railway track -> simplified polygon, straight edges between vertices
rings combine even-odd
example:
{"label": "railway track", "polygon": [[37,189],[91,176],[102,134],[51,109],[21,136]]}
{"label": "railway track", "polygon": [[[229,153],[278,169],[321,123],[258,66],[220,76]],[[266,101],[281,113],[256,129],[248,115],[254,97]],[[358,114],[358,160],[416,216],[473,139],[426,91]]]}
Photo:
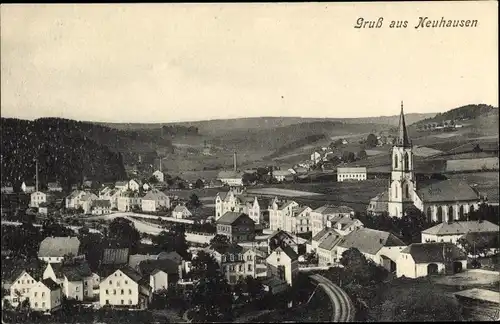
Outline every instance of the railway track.
{"label": "railway track", "polygon": [[329,297],[332,303],[333,309],[333,313],[331,319],[332,322],[349,322],[354,321],[354,317],[355,313],[354,306],[350,298],[346,292],[326,278],[320,275],[315,274],[309,277],[318,283],[318,284],[325,292]]}

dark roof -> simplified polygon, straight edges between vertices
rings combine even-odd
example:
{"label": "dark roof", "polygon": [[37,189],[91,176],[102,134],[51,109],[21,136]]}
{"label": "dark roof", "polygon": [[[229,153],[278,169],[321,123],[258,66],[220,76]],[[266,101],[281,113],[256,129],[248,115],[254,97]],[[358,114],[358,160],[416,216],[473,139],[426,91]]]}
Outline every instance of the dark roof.
{"label": "dark roof", "polygon": [[141,274],[137,271],[127,266],[124,267],[119,268],[119,270],[125,274],[127,276],[136,282],[139,283],[139,282],[142,278]]}
{"label": "dark roof", "polygon": [[94,200],[92,203],[92,207],[110,208],[111,207],[111,203],[110,200]]}
{"label": "dark roof", "polygon": [[140,272],[143,276],[152,274],[156,270],[160,270],[168,274],[178,274],[179,272],[178,265],[175,261],[167,259],[163,259],[161,260],[146,260],[139,263],[138,267]]}
{"label": "dark roof", "polygon": [[324,240],[319,244],[318,248],[319,248],[331,251],[342,239],[342,237],[338,234],[332,233],[328,233],[328,234]]}
{"label": "dark roof", "polygon": [[171,251],[173,252],[161,252],[157,255],[156,259],[158,260],[162,260],[167,259],[175,262],[179,265],[182,261],[182,256],[175,251]]}
{"label": "dark roof", "polygon": [[403,107],[403,102],[401,102],[401,108],[399,124],[398,132],[398,136],[396,140],[396,145],[404,147],[410,147],[411,145],[408,134],[405,121]]}
{"label": "dark roof", "polygon": [[444,222],[422,231],[423,234],[444,235],[453,235],[469,233],[493,232],[498,234],[499,230],[499,226],[488,221],[454,221],[450,223]]}
{"label": "dark roof", "polygon": [[319,232],[311,239],[314,241],[319,241],[324,237],[330,232],[333,232],[333,229],[328,228],[324,228]]}
{"label": "dark roof", "polygon": [[102,264],[106,265],[113,264],[117,265],[122,264],[127,264],[128,262],[129,250],[128,248],[115,248],[107,247],[109,248],[104,248],[103,253]]}
{"label": "dark roof", "polygon": [[418,195],[423,202],[444,202],[467,201],[475,201],[480,199],[478,192],[475,190],[464,181],[455,179],[450,179],[446,180],[433,182],[427,185],[423,182],[417,192]]}
{"label": "dark roof", "polygon": [[38,255],[38,257],[62,257],[66,255],[71,254],[77,256],[79,251],[80,243],[79,239],[76,237],[46,237],[40,244]]}
{"label": "dark roof", "polygon": [[445,262],[445,251],[449,249],[450,256],[452,260],[466,260],[467,256],[457,246],[453,244],[448,242],[444,242],[440,243],[433,242],[431,243],[414,243],[410,245],[401,251],[401,253],[409,253],[412,257],[416,263],[441,262]]}
{"label": "dark roof", "polygon": [[496,232],[484,232],[480,233],[474,232],[470,232],[462,236],[469,244],[473,245],[477,248],[500,248],[500,242],[499,235],[498,231]]}
{"label": "dark roof", "polygon": [[68,279],[68,281],[79,281],[83,279],[92,275],[92,272],[87,262],[78,262],[74,264],[68,264],[62,265],[62,266],[59,271],[63,273]]}
{"label": "dark roof", "polygon": [[293,261],[294,261],[298,259],[298,255],[293,249],[293,248],[287,245],[285,245],[278,247],[275,251],[280,252],[278,251],[282,251]]}
{"label": "dark roof", "polygon": [[219,218],[216,222],[219,224],[224,224],[231,225],[236,222],[236,221],[242,217],[243,217],[247,218],[253,222],[253,221],[247,214],[234,212],[227,212]]}
{"label": "dark roof", "polygon": [[48,278],[41,281],[49,290],[54,291],[61,288],[60,287],[60,286],[50,278]]}
{"label": "dark roof", "polygon": [[407,245],[394,235],[392,233],[366,228],[360,228],[356,230],[345,236],[339,244],[339,246],[349,249],[350,248],[357,248],[361,252],[367,253],[373,255],[375,255],[382,247],[401,246],[405,246]]}
{"label": "dark roof", "polygon": [[211,249],[221,254],[234,254],[243,253],[243,247],[237,244],[229,244],[231,245],[223,246],[215,246],[211,247]]}

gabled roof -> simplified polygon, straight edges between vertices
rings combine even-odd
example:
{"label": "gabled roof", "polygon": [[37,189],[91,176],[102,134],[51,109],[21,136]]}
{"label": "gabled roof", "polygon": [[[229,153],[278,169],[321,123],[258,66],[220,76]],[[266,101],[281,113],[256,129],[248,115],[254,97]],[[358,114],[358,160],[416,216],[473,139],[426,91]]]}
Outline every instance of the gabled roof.
{"label": "gabled roof", "polygon": [[[68,281],[80,281],[87,277],[89,277],[93,274],[87,262],[77,262],[73,264],[65,264],[61,265],[57,271],[58,273],[62,273],[63,275],[67,277]],[[55,270],[53,266],[54,272],[56,272],[56,268]],[[57,272],[56,274],[57,277]]]}
{"label": "gabled roof", "polygon": [[217,177],[219,179],[241,179],[244,173],[239,171],[220,171]]}
{"label": "gabled roof", "polygon": [[332,214],[345,213],[352,213],[354,210],[352,208],[345,206],[325,205],[314,210],[314,212],[320,213],[324,215]]}
{"label": "gabled roof", "polygon": [[310,209],[310,207],[306,206],[301,206],[303,207],[297,206],[299,207],[294,207],[292,211],[293,211],[293,215],[291,216],[295,217],[299,215],[303,212],[308,209]]}
{"label": "gabled roof", "polygon": [[243,218],[247,218],[253,222],[253,221],[247,214],[243,213],[231,212],[227,212],[219,218],[216,222],[216,223],[220,224],[224,224],[231,225],[235,223],[238,220],[243,217]]}
{"label": "gabled roof", "polygon": [[101,263],[105,265],[113,265],[111,264],[117,265],[128,264],[129,248],[117,248],[105,247],[103,251],[103,256],[102,261]]}
{"label": "gabled roof", "polygon": [[281,240],[284,238],[288,239],[293,240],[293,236],[287,232],[283,230],[278,230],[274,232],[269,236],[268,236],[267,240],[269,241],[274,238],[279,239],[277,240]]}
{"label": "gabled roof", "polygon": [[91,193],[86,193],[86,194],[82,196],[80,200],[83,201],[87,201],[94,200],[98,199],[98,198],[95,194]]}
{"label": "gabled roof", "polygon": [[387,212],[388,210],[388,191],[386,190],[384,191],[373,198],[371,199],[370,203],[374,203],[376,207],[371,208],[371,205],[369,209],[373,212],[378,213]]}
{"label": "gabled roof", "polygon": [[312,241],[321,241],[328,233],[332,233],[334,232],[333,229],[329,228],[324,228],[319,232],[313,237],[312,236]]}
{"label": "gabled roof", "polygon": [[108,200],[94,200],[92,203],[92,207],[109,208],[111,207],[111,202]]}
{"label": "gabled roof", "polygon": [[133,268],[134,270],[142,261],[149,260],[155,260],[157,256],[156,255],[142,254],[136,254],[134,255],[130,255],[129,258],[128,263],[129,267]]}
{"label": "gabled roof", "polygon": [[416,190],[418,195],[423,202],[444,202],[467,201],[475,201],[480,199],[478,192],[471,187],[464,181],[455,179],[449,179],[447,180],[439,181],[428,184],[422,183],[422,187]]}
{"label": "gabled roof", "polygon": [[162,192],[156,189],[154,189],[150,191],[141,199],[146,200],[154,200],[154,201],[162,199],[166,199],[169,197]]}
{"label": "gabled roof", "polygon": [[342,240],[342,238],[339,234],[333,233],[330,232],[323,240],[319,245],[318,248],[323,249],[330,251],[335,247],[336,247],[338,243]]}
{"label": "gabled roof", "polygon": [[293,249],[293,248],[287,245],[286,245],[276,248],[273,252],[279,253],[277,252],[282,252],[286,254],[291,260],[292,261],[298,260],[298,255]]}
{"label": "gabled roof", "polygon": [[227,246],[215,246],[210,248],[214,251],[215,251],[220,254],[235,254],[242,253],[244,252],[244,248],[241,246],[237,244],[231,244]]}
{"label": "gabled roof", "polygon": [[365,167],[338,167],[337,170],[338,173],[357,173],[362,172],[366,173],[367,172],[367,168]]}
{"label": "gabled roof", "polygon": [[[435,241],[431,243],[414,243],[408,246],[401,251],[401,253],[406,253],[410,254],[416,263],[443,262],[445,262],[445,255],[448,254],[452,260],[466,260],[467,256],[455,245],[451,243],[447,242],[436,243]],[[450,251],[447,254],[446,250]]]}
{"label": "gabled roof", "polygon": [[50,278],[48,278],[41,281],[41,283],[47,287],[50,291],[54,291],[60,289],[60,286]]}
{"label": "gabled roof", "polygon": [[450,223],[444,222],[422,231],[423,234],[440,235],[455,235],[469,233],[475,233],[490,232],[499,233],[499,226],[485,220],[481,222],[477,221],[454,221]]}
{"label": "gabled roof", "polygon": [[383,247],[401,246],[405,246],[407,245],[394,235],[392,233],[365,228],[360,228],[356,230],[345,236],[339,244],[339,246],[347,249],[352,248],[357,248],[361,252],[369,254],[374,255]]}
{"label": "gabled roof", "polygon": [[118,181],[115,183],[115,187],[126,187],[128,185],[128,181]]}
{"label": "gabled roof", "polygon": [[176,212],[183,212],[187,211],[190,212],[188,208],[186,206],[182,205],[177,205],[174,209],[173,211]]}
{"label": "gabled roof", "polygon": [[55,182],[49,182],[47,185],[48,188],[61,188],[61,185],[59,183]]}
{"label": "gabled roof", "polygon": [[142,277],[140,273],[137,271],[127,266],[125,266],[118,269],[131,279],[137,283],[139,283],[140,280],[141,282]]}
{"label": "gabled roof", "polygon": [[178,264],[180,264],[181,263],[183,259],[182,256],[175,251],[170,251],[172,252],[161,252],[156,256],[156,260],[162,260],[167,259],[173,261]]}
{"label": "gabled roof", "polygon": [[283,210],[294,204],[298,204],[295,201],[289,200],[287,201],[282,204],[279,204],[278,202],[278,208],[279,210]]}
{"label": "gabled roof", "polygon": [[168,274],[178,274],[179,272],[178,264],[175,261],[167,259],[163,259],[161,260],[147,260],[140,262],[138,266],[140,272],[143,276],[152,274],[156,270],[160,270]]}
{"label": "gabled roof", "polygon": [[71,254],[77,256],[79,251],[80,245],[80,240],[76,237],[46,237],[40,244],[39,252],[38,253],[38,257],[62,257],[66,255]]}
{"label": "gabled roof", "polygon": [[75,190],[71,192],[72,193],[65,198],[68,199],[73,199],[77,197],[79,195],[85,193],[84,191],[80,190]]}

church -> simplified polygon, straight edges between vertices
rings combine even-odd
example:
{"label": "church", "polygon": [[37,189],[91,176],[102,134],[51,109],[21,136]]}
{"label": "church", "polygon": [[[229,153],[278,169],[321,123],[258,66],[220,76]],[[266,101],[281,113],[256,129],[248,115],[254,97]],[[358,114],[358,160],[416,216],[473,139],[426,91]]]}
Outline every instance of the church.
{"label": "church", "polygon": [[413,153],[413,147],[407,131],[403,109],[403,103],[401,103],[401,110],[397,137],[391,152],[391,176],[388,189],[371,199],[367,211],[372,214],[379,214],[386,213],[390,216],[401,218],[409,208],[416,208],[425,214],[429,221],[444,222],[460,219],[471,211],[478,208],[481,201],[480,194],[465,182],[460,180],[445,180],[417,183],[414,170]]}

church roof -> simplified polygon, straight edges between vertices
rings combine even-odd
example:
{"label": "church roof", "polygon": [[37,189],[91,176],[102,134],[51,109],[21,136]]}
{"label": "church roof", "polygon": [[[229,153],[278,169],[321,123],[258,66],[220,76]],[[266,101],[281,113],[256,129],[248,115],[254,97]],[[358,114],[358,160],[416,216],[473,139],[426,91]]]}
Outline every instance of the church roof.
{"label": "church roof", "polygon": [[410,147],[411,145],[408,134],[405,121],[403,107],[403,101],[401,104],[401,110],[399,123],[398,136],[396,140],[396,145],[406,147]]}
{"label": "church roof", "polygon": [[432,202],[447,202],[464,201],[479,200],[479,196],[478,192],[471,187],[465,182],[460,180],[452,179],[440,181],[425,185],[417,190],[417,193],[421,200],[427,203]]}

